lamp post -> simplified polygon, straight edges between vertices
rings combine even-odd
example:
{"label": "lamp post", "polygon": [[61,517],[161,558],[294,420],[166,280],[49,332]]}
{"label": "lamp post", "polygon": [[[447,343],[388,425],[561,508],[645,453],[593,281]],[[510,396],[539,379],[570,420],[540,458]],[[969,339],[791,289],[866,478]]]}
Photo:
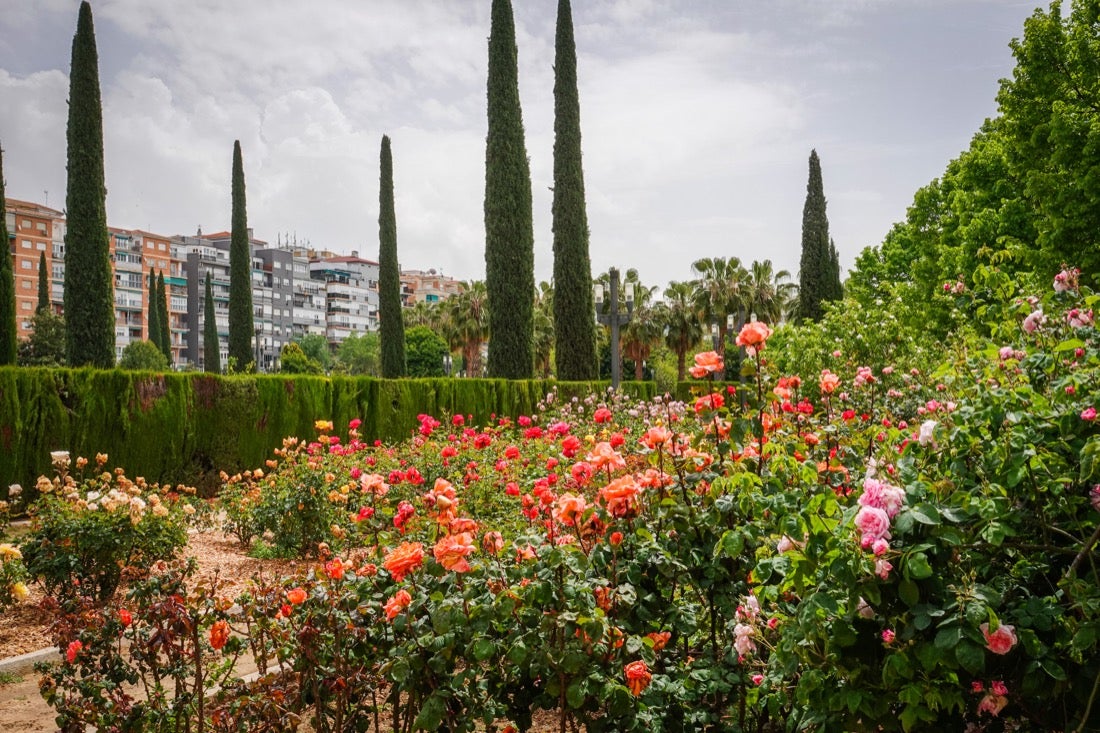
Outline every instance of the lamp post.
{"label": "lamp post", "polygon": [[628,290],[626,297],[626,312],[620,312],[619,307],[619,271],[613,267],[609,269],[609,312],[604,313],[603,287],[597,284],[595,293],[597,320],[600,324],[610,326],[611,332],[611,377],[612,389],[617,391],[621,381],[621,362],[620,327],[630,321],[634,303],[634,296],[633,289]]}

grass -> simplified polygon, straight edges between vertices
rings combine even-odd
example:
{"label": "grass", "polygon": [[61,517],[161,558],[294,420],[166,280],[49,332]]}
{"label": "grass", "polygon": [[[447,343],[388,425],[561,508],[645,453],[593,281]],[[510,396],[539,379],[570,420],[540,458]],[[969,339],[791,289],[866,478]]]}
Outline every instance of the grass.
{"label": "grass", "polygon": [[20,683],[24,681],[24,677],[20,674],[4,671],[0,671],[0,686]]}

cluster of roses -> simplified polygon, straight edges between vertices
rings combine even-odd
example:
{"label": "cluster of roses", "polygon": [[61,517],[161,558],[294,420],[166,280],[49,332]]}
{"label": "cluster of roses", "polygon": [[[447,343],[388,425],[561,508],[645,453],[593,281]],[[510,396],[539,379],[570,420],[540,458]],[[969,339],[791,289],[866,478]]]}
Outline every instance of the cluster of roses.
{"label": "cluster of roses", "polygon": [[900,512],[906,501],[905,490],[875,478],[873,465],[864,481],[863,490],[858,500],[860,508],[855,517],[855,524],[860,533],[860,544],[863,549],[870,549],[876,558],[875,571],[880,578],[886,579],[893,568],[892,564],[884,557],[890,547],[889,543],[891,524],[894,517]]}

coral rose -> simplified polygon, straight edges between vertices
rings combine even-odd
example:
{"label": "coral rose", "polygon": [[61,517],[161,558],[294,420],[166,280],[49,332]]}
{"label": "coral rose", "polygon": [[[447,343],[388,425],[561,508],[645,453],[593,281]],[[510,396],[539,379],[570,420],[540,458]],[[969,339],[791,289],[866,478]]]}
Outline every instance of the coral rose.
{"label": "coral rose", "polygon": [[476,550],[471,533],[464,532],[457,534],[445,536],[436,543],[433,549],[434,558],[447,570],[462,573],[470,571],[470,567],[465,558]]}
{"label": "coral rose", "polygon": [[766,341],[772,334],[772,330],[765,323],[758,321],[752,321],[744,325],[736,338],[736,344],[740,346],[751,347],[758,349],[762,349]]}
{"label": "coral rose", "polygon": [[627,683],[633,695],[638,696],[648,687],[652,678],[647,666],[643,660],[638,660],[627,664],[624,668],[624,672]]}
{"label": "coral rose", "polygon": [[422,543],[404,542],[384,557],[383,566],[397,582],[401,582],[408,573],[414,571],[422,565],[424,555]]}
{"label": "coral rose", "polygon": [[389,599],[384,606],[384,610],[387,621],[392,621],[401,611],[409,606],[411,602],[411,596],[405,589],[401,589]]}
{"label": "coral rose", "polygon": [[636,509],[637,499],[640,489],[633,476],[624,476],[615,480],[600,490],[600,495],[605,503],[608,512],[614,516],[621,517],[628,515]]}
{"label": "coral rose", "polygon": [[304,602],[307,597],[307,593],[303,588],[299,587],[287,592],[287,599],[291,604],[298,605]]}
{"label": "coral rose", "polygon": [[722,357],[716,351],[709,351],[696,354],[694,358],[695,365],[689,369],[691,376],[695,378],[702,378],[712,374],[723,370],[724,364]]}
{"label": "coral rose", "polygon": [[576,522],[583,514],[587,508],[587,503],[583,497],[572,494],[564,494],[558,498],[556,509],[554,513],[555,519],[566,526],[576,526]]}
{"label": "coral rose", "polygon": [[840,384],[840,377],[827,369],[822,371],[819,383],[819,388],[823,394],[832,394]]}
{"label": "coral rose", "polygon": [[212,626],[209,633],[209,639],[211,647],[216,650],[223,649],[229,638],[230,632],[228,623],[223,619],[215,622]]}
{"label": "coral rose", "polygon": [[594,447],[587,455],[585,460],[592,465],[594,469],[599,470],[606,468],[613,470],[626,467],[625,459],[611,446],[609,442],[599,442]]}

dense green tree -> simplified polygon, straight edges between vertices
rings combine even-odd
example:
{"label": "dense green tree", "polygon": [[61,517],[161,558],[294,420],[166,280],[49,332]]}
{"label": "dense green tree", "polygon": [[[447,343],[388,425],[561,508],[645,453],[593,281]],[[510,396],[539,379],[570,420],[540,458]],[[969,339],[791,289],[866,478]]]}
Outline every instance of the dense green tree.
{"label": "dense green tree", "polygon": [[43,310],[51,309],[50,276],[44,251],[40,255],[38,277],[38,286],[36,312]]}
{"label": "dense green tree", "polygon": [[322,369],[326,372],[332,368],[333,360],[333,356],[328,341],[324,335],[320,334],[305,334],[294,339],[294,340],[308,357],[321,365]]}
{"label": "dense green tree", "polygon": [[670,282],[664,293],[664,301],[661,317],[665,327],[665,339],[667,347],[677,355],[677,379],[683,381],[686,376],[686,361],[687,353],[696,346],[703,336],[702,326],[698,318],[695,303],[695,288],[691,282]]}
{"label": "dense green tree", "polygon": [[557,14],[554,97],[555,103],[554,179],[552,213],[554,265],[553,280],[557,296],[553,301],[553,317],[556,371],[558,378],[564,380],[590,380],[597,377],[597,369],[594,306],[589,248],[589,238],[582,159],[579,94],[577,84],[576,53],[570,0],[559,0]]}
{"label": "dense green tree", "polygon": [[173,361],[171,331],[169,312],[169,301],[163,272],[158,273],[156,292],[158,305],[157,310],[157,316],[159,320],[159,332],[160,340],[157,344],[171,367]]}
{"label": "dense green tree", "polygon": [[160,302],[158,296],[156,275],[154,269],[150,266],[149,275],[147,281],[147,296],[148,304],[146,320],[147,320],[147,340],[159,347],[162,341],[161,334],[161,321],[159,314]]}
{"label": "dense green tree", "polygon": [[66,210],[66,273],[64,284],[65,329],[68,361],[71,366],[89,365],[107,368],[115,364],[113,277],[106,220],[102,117],[97,54],[91,8],[86,0],[80,6],[77,29],[72,46],[67,134],[68,148]]}
{"label": "dense green tree", "polygon": [[415,326],[406,332],[406,349],[408,361],[408,376],[413,377],[445,377],[444,358],[449,352],[448,344],[438,333],[426,326]]}
{"label": "dense green tree", "polygon": [[319,362],[307,355],[300,345],[292,341],[283,346],[280,353],[280,373],[289,374],[323,374],[323,368]]}
{"label": "dense green tree", "polygon": [[550,378],[552,371],[555,350],[554,287],[552,283],[541,281],[537,290],[533,320],[533,349],[535,357],[535,374],[543,378]]}
{"label": "dense green tree", "polygon": [[829,252],[829,266],[825,280],[826,290],[826,299],[830,301],[842,300],[844,294],[843,285],[841,279],[841,269],[840,265],[839,254],[834,242],[830,237]]}
{"label": "dense green tree", "polygon": [[119,369],[155,371],[162,372],[168,370],[169,364],[159,346],[150,341],[143,340],[130,342],[124,349],[118,364]]}
{"label": "dense green tree", "polygon": [[471,281],[464,284],[462,292],[451,297],[444,301],[444,306],[450,325],[451,345],[461,350],[463,361],[463,367],[468,377],[480,377],[482,373],[482,346],[489,335],[489,317],[491,305],[486,282],[480,281]]}
{"label": "dense green tree", "polygon": [[822,303],[828,299],[828,277],[830,264],[828,224],[820,163],[816,150],[812,150],[809,160],[809,173],[803,213],[801,253],[799,279],[799,304],[797,316],[801,320],[818,321],[824,311]]}
{"label": "dense green tree", "polygon": [[252,346],[254,320],[252,293],[252,260],[247,221],[244,171],[240,143],[235,140],[233,152],[232,181],[232,208],[230,254],[230,278],[228,328],[228,357],[238,370],[247,371],[255,367]]}
{"label": "dense green tree", "polygon": [[221,373],[220,348],[220,341],[217,327],[215,307],[211,287],[211,275],[208,271],[205,280],[204,319],[203,334],[204,345],[203,352],[203,363],[205,372],[216,373]]}
{"label": "dense green tree", "polygon": [[623,356],[634,363],[635,370],[634,379],[643,380],[645,363],[651,356],[655,347],[659,346],[664,330],[664,324],[661,318],[661,310],[658,304],[654,302],[654,296],[658,290],[657,286],[647,287],[637,284],[635,288],[635,306],[630,320],[622,330],[621,342]]}
{"label": "dense green tree", "polygon": [[744,282],[744,301],[747,315],[755,315],[757,320],[773,325],[778,324],[783,318],[795,296],[798,287],[789,281],[790,273],[786,270],[775,271],[771,260],[767,259],[761,261],[754,261],[748,270]]}
{"label": "dense green tree", "polygon": [[16,363],[18,337],[17,330],[14,267],[6,224],[5,187],[3,173],[2,148],[0,148],[0,366]]}
{"label": "dense green tree", "polygon": [[338,365],[352,375],[358,375],[377,376],[380,372],[380,337],[376,331],[363,334],[353,334],[343,340],[337,350],[336,356]]}
{"label": "dense green tree", "polygon": [[441,312],[441,302],[431,303],[422,300],[415,302],[409,307],[402,309],[402,317],[404,325],[406,329],[419,325],[438,325],[436,322]]}
{"label": "dense green tree", "polygon": [[718,337],[717,350],[720,355],[725,353],[729,316],[733,315],[737,323],[743,322],[745,316],[750,310],[746,298],[745,282],[747,274],[738,257],[725,258],[716,257],[697,260],[692,266],[693,271],[700,276],[693,284],[695,291],[694,301],[696,310],[705,327],[716,324]]}
{"label": "dense green tree", "polygon": [[382,351],[382,376],[386,378],[398,378],[406,375],[405,333],[402,312],[400,272],[397,251],[397,237],[391,144],[389,137],[384,135],[382,139],[380,157],[379,232],[379,300],[380,332]]}
{"label": "dense green tree", "polygon": [[31,319],[31,333],[29,338],[19,343],[17,361],[20,366],[63,366],[67,365],[66,350],[65,319],[49,309],[35,313]]}
{"label": "dense green tree", "polygon": [[486,281],[489,309],[489,374],[493,377],[518,379],[531,378],[533,371],[534,246],[530,173],[526,150],[518,85],[518,69],[513,14],[510,0],[492,0],[488,69],[488,131],[486,141],[486,170],[484,212],[486,235]]}

